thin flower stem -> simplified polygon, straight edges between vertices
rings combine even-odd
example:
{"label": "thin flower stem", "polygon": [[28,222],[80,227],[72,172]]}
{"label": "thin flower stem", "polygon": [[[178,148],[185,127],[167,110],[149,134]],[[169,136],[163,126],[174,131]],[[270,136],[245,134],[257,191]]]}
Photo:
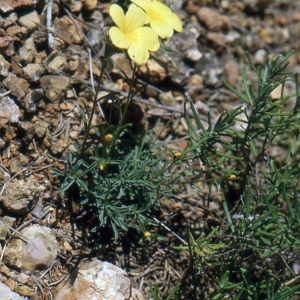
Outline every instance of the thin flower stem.
{"label": "thin flower stem", "polygon": [[127,100],[125,106],[122,116],[121,120],[114,134],[114,138],[110,145],[108,149],[107,149],[108,151],[106,155],[107,156],[109,151],[114,148],[114,147],[119,135],[125,120],[129,105],[133,98],[132,94],[134,82],[135,81],[137,66],[136,62],[134,65],[132,78],[130,82],[130,88],[127,96]]}
{"label": "thin flower stem", "polygon": [[102,64],[101,69],[100,75],[98,79],[98,82],[96,91],[94,97],[93,105],[91,111],[87,127],[85,133],[84,139],[80,155],[76,158],[78,158],[77,161],[83,155],[86,149],[86,143],[91,127],[92,119],[96,109],[97,105],[97,99],[101,86],[102,79],[107,65],[107,61],[108,60],[104,59]]}
{"label": "thin flower stem", "polygon": [[120,130],[123,125],[128,109],[129,105],[132,100],[133,96],[132,98],[133,85],[135,80],[137,67],[137,65],[135,62],[133,71],[132,80],[130,82],[130,88],[128,94],[127,100],[125,106],[122,116],[122,118],[118,127],[117,133],[116,136],[118,136]]}

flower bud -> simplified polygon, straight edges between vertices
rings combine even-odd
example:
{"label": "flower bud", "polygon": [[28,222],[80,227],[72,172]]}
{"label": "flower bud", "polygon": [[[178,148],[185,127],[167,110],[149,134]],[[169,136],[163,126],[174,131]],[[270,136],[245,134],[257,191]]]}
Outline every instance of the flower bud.
{"label": "flower bud", "polygon": [[182,153],[180,152],[176,152],[175,151],[174,156],[176,159],[180,159],[182,155]]}
{"label": "flower bud", "polygon": [[113,137],[113,135],[111,134],[106,134],[104,137],[104,142],[106,143],[110,143],[112,141]]}

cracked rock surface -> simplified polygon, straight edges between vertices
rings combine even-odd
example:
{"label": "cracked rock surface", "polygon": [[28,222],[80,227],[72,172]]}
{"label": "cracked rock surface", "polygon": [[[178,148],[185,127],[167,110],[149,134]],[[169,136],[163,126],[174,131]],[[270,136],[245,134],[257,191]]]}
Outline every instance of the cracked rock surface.
{"label": "cracked rock surface", "polygon": [[54,261],[57,257],[58,251],[58,244],[56,240],[55,236],[49,228],[36,225],[31,226],[27,227],[20,231],[21,238],[13,238],[8,244],[3,258],[3,262],[8,265],[19,270],[23,271],[29,271],[42,270],[49,267]]}

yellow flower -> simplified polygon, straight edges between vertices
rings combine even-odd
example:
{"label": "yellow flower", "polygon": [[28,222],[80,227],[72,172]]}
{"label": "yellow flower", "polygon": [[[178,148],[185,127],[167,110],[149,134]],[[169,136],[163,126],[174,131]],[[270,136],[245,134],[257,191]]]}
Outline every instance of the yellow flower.
{"label": "yellow flower", "polygon": [[147,230],[144,234],[144,237],[150,237],[153,235],[148,231]]}
{"label": "yellow flower", "polygon": [[133,4],[130,5],[126,15],[124,15],[124,12],[120,6],[113,4],[110,8],[109,12],[111,17],[117,26],[110,27],[109,34],[110,38],[114,46],[121,49],[126,49],[132,61],[139,65],[145,64],[149,57],[149,51],[157,51],[160,46],[157,35],[154,30],[148,27],[142,27],[146,22],[146,15],[144,11],[140,8]]}
{"label": "yellow flower", "polygon": [[172,36],[174,32],[173,29],[179,32],[183,31],[182,30],[182,23],[178,16],[171,11],[167,6],[161,3],[156,0],[130,0],[134,3],[140,7],[145,11],[147,15],[147,19],[146,24],[150,23],[151,28],[162,38],[168,38]]}
{"label": "yellow flower", "polygon": [[233,174],[231,175],[226,179],[231,180],[235,180],[236,179],[236,175]]}
{"label": "yellow flower", "polygon": [[182,153],[180,152],[176,152],[175,151],[174,156],[176,159],[180,159],[182,155]]}
{"label": "yellow flower", "polygon": [[110,143],[112,141],[113,137],[113,135],[111,134],[106,134],[104,137],[104,142],[106,143]]}

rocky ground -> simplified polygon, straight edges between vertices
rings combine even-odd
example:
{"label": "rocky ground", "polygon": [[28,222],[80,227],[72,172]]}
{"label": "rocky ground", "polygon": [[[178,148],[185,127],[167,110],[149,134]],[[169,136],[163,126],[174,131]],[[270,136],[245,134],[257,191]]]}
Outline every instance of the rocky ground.
{"label": "rocky ground", "polygon": [[[70,216],[70,205],[77,209],[76,203],[60,196],[57,192],[60,183],[52,174],[52,168],[64,169],[66,154],[73,144],[83,142],[83,127],[80,111],[83,102],[90,108],[92,95],[75,77],[91,85],[91,77],[99,76],[105,40],[105,32],[113,23],[108,14],[109,5],[118,1],[74,0],[39,1],[31,0],[0,0],[0,74],[1,78],[0,125],[0,165],[1,199],[0,242],[1,258],[0,279],[11,290],[28,299],[75,299],[69,295],[57,296],[57,286],[67,278],[83,257],[94,257],[110,262],[124,270],[130,275],[132,285],[142,293],[145,299],[150,299],[150,284],[160,283],[161,289],[160,296],[164,298],[181,279],[187,267],[188,256],[173,250],[171,246],[178,241],[173,234],[165,230],[166,241],[162,242],[128,243],[128,236],[122,236],[117,242],[102,236],[103,249],[92,253],[93,241],[89,240],[89,232],[84,232]],[[222,80],[241,90],[241,72],[247,50],[256,65],[273,55],[284,54],[294,49],[289,68],[296,72],[300,70],[300,1],[270,0],[251,1],[223,0],[183,0],[179,1],[165,0],[183,21],[184,30],[164,42],[164,47],[173,51],[160,50],[151,54],[151,59],[138,70],[140,83],[148,83],[148,87],[135,97],[130,122],[138,123],[145,118],[150,124],[159,117],[162,121],[155,130],[160,139],[180,151],[186,147],[187,125],[181,116],[184,112],[184,101],[192,99],[201,118],[210,112],[214,121],[223,110],[229,110],[240,104],[239,100],[223,86]],[[162,200],[159,219],[179,234],[183,234],[182,224],[188,221],[196,228],[200,228],[203,211],[196,206],[205,199],[205,188],[202,195],[195,195],[184,189],[178,196],[178,201]],[[133,67],[125,54],[115,54],[113,58],[114,68],[107,70],[102,89],[126,94],[128,87],[121,70],[131,77]],[[214,202],[209,208],[218,215],[220,196],[216,193]],[[113,267],[93,261],[105,274],[111,274]],[[112,276],[118,283],[121,277],[128,278],[118,269]],[[5,289],[0,298],[7,299],[3,295],[10,293]],[[95,267],[83,263],[83,269]],[[136,299],[143,299],[137,290]],[[183,212],[170,219],[173,214],[179,211]],[[84,219],[84,212],[78,211],[79,215]],[[125,6],[130,1],[118,2]],[[20,299],[15,293],[11,299]],[[252,80],[250,71],[248,79]]]}

